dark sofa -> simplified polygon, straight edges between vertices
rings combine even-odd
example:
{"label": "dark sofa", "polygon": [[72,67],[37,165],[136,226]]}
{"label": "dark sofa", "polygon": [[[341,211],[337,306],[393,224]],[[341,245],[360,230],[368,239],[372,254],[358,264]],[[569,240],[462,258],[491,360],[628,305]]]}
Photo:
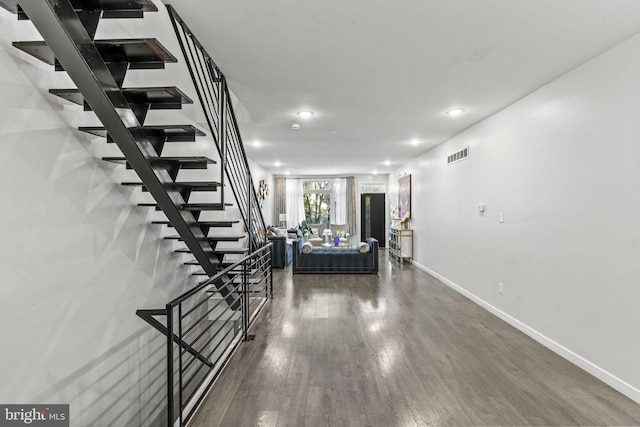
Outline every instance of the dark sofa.
{"label": "dark sofa", "polygon": [[302,253],[302,239],[297,239],[293,241],[293,274],[340,274],[344,273],[355,274],[378,274],[378,240],[371,238],[367,240],[371,250],[367,253],[360,253],[358,249],[326,248],[314,247],[311,253],[307,254]]}
{"label": "dark sofa", "polygon": [[287,244],[287,237],[281,236],[267,236],[268,241],[273,243],[272,250],[272,266],[275,268],[285,268],[292,260],[292,246],[289,244]]}

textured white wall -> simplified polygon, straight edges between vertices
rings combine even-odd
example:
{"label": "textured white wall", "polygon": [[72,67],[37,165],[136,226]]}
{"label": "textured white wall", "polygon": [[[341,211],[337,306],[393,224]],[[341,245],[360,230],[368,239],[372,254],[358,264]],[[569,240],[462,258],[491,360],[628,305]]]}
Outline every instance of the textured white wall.
{"label": "textured white wall", "polygon": [[[134,206],[141,191],[122,187],[123,176],[132,179],[122,167],[99,160],[102,155],[118,155],[116,146],[76,130],[79,125],[98,124],[94,115],[48,94],[48,88],[74,87],[67,76],[27,56],[11,46],[11,41],[41,39],[30,22],[18,22],[14,16],[0,8],[0,183],[2,238],[0,249],[0,324],[3,345],[0,354],[0,403],[70,403],[72,425],[162,425],[165,412],[165,338],[134,314],[138,308],[158,308],[196,283],[179,255],[173,254],[172,243],[162,240],[160,226],[150,224],[152,210]],[[179,50],[166,15],[159,13],[131,23],[108,22],[99,29],[104,36],[132,37],[128,29],[153,37],[158,32],[148,26],[164,27],[168,35],[159,39],[178,57]],[[172,75],[179,65],[170,65],[166,71],[130,72],[128,85],[177,84],[197,100],[190,85]],[[206,139],[190,146],[201,155],[211,148]],[[165,112],[150,112],[149,123],[160,119]],[[185,122],[179,114],[174,112],[172,123]]]}
{"label": "textured white wall", "polygon": [[260,180],[265,180],[268,187],[268,194],[263,202],[262,211],[263,217],[266,225],[271,225],[276,223],[275,219],[275,181],[272,174],[250,159],[249,164],[254,185],[257,193],[259,190],[259,184]]}
{"label": "textured white wall", "polygon": [[[610,383],[640,402],[640,340],[637,333],[640,326],[640,268],[638,262],[640,258],[640,191],[640,34],[574,70],[402,167],[388,178],[393,201],[397,198],[397,176],[401,171],[411,172],[413,200],[412,225],[415,231],[415,262],[441,276],[460,290],[584,368]],[[469,145],[470,159],[446,167],[446,156]],[[478,204],[486,204],[485,216],[479,215]],[[504,295],[498,294],[498,282],[504,282]],[[504,211],[504,223],[498,223],[499,212]]]}

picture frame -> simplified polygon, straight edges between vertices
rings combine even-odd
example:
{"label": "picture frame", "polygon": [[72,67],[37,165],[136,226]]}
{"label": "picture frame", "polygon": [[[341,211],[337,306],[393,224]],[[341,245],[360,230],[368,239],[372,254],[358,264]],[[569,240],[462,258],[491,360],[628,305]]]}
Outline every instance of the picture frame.
{"label": "picture frame", "polygon": [[398,218],[403,219],[405,218],[410,219],[411,217],[411,173],[403,176],[399,177],[398,182]]}
{"label": "picture frame", "polygon": [[263,208],[266,197],[269,193],[268,192],[268,186],[266,181],[264,180],[260,180],[259,183],[258,196],[260,207],[261,208]]}

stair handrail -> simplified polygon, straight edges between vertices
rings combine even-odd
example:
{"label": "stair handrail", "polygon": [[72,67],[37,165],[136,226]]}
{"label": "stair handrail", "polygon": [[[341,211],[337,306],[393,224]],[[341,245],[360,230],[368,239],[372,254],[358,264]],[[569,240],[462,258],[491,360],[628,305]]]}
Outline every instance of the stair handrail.
{"label": "stair handrail", "polygon": [[[221,180],[224,185],[224,175],[228,178],[231,189],[239,207],[251,245],[250,251],[266,244],[266,229],[263,215],[259,207],[259,202],[234,109],[231,103],[231,97],[226,78],[213,59],[172,5],[166,5],[169,15],[208,125],[222,163],[222,175]],[[222,186],[223,200],[225,186]]]}
{"label": "stair handrail", "polygon": [[[248,333],[258,314],[268,300],[273,298],[273,269],[271,265],[272,249],[273,243],[270,242],[203,282],[171,300],[163,309],[139,309],[136,314],[161,333],[166,336],[167,362],[167,423],[172,426],[177,421],[180,426],[184,426],[189,421],[202,397],[211,386],[235,348],[243,341],[249,341],[253,338]],[[191,304],[197,308],[211,298],[207,291],[209,287],[216,286],[219,281],[227,281],[231,273],[240,269],[241,283],[235,284],[238,303],[234,311],[240,314],[241,318],[240,332],[215,360],[211,354],[205,354],[192,339],[188,343],[184,338],[194,326],[183,325],[182,319],[190,314],[194,309],[186,310],[182,306],[195,299]],[[260,281],[260,295],[264,296],[257,305],[252,306],[250,300],[250,277],[249,270],[253,270]],[[191,371],[193,367],[189,362],[185,363],[183,359],[188,352],[192,361],[197,361],[201,364],[199,370],[206,366],[210,373],[198,377]],[[198,386],[186,390],[182,384],[195,380]],[[165,317],[165,322],[158,320],[158,316]],[[207,318],[203,316],[199,321],[204,323]],[[204,326],[211,329],[215,326]]]}

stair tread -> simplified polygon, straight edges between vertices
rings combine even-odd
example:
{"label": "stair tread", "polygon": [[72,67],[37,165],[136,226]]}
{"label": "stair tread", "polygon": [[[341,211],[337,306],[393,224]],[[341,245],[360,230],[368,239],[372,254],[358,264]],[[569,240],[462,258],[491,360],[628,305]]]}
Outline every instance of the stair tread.
{"label": "stair tread", "polygon": [[[185,265],[200,265],[200,264],[197,260],[193,259],[191,259],[183,263]],[[225,268],[236,263],[238,261],[229,261],[227,262],[220,262],[220,265],[225,267]],[[234,270],[232,270],[230,271],[236,273],[239,271]]]}
{"label": "stair tread", "polygon": [[[95,40],[94,43],[98,51],[106,63],[119,62],[129,62],[129,68],[134,69],[149,68],[143,64],[153,64],[176,63],[177,59],[155,38],[142,38],[138,39],[115,39]],[[45,41],[20,41],[13,42],[13,46],[33,56],[50,65],[55,65],[55,55]],[[119,54],[114,56],[119,59],[115,62],[109,59],[110,55],[116,49]],[[121,61],[122,55],[126,57],[128,61]]]}
{"label": "stair tread", "polygon": [[[160,164],[168,162],[175,162],[180,163],[180,169],[201,169],[206,168],[206,165],[211,164],[216,164],[216,161],[207,157],[201,156],[195,156],[189,157],[183,156],[185,157],[162,157],[150,158],[149,162],[153,164]],[[128,163],[125,157],[102,157],[102,160],[118,163],[128,164]]]}
{"label": "stair tread", "polygon": [[[217,248],[212,252],[216,253],[221,254],[244,254],[248,252],[248,248]],[[179,253],[191,253],[190,249],[188,248],[179,248],[174,251],[174,252]]]}
{"label": "stair tread", "polygon": [[[186,187],[208,187],[216,185],[220,185],[220,183],[213,181],[195,181],[191,182],[187,181],[182,181],[178,182],[174,182],[173,185],[179,186],[183,185]],[[142,182],[126,181],[121,184],[124,185],[139,186],[144,185]]]}
{"label": "stair tread", "polygon": [[224,205],[220,203],[194,203],[192,204],[186,204],[182,206],[183,210],[193,211],[204,210],[224,210],[224,207],[233,206],[231,203],[225,203]]}
{"label": "stair tread", "polygon": [[[213,227],[230,227],[234,224],[240,223],[239,220],[223,220],[219,221],[197,221],[198,225]],[[166,225],[170,227],[173,227],[169,220],[159,220],[157,221],[152,221],[152,224]]]}
{"label": "stair tread", "polygon": [[[245,237],[244,235],[240,236],[208,236],[205,238],[209,241],[217,241],[232,242],[237,241]],[[181,241],[183,240],[181,236],[177,235],[172,235],[170,236],[165,236],[164,239],[169,240],[177,240]]]}
{"label": "stair tread", "polygon": [[[138,12],[155,12],[158,10],[151,0],[99,0],[90,3],[91,7],[90,10],[102,10],[110,13],[106,13],[103,18],[118,17],[113,14],[119,12],[129,12],[133,11]],[[0,6],[13,13],[17,13],[18,5],[17,0],[0,0]],[[84,5],[87,2],[83,0],[71,1],[71,3],[75,10],[85,10]]]}
{"label": "stair tread", "polygon": [[[192,211],[222,211],[226,207],[234,205],[227,203],[223,204],[219,203],[201,203],[197,204],[186,204],[179,207],[183,210]],[[138,203],[138,206],[145,207],[154,207],[159,210],[157,203],[149,202],[147,203]]]}
{"label": "stair tread", "polygon": [[[129,104],[150,104],[150,109],[165,109],[169,106],[175,108],[180,108],[182,104],[192,104],[193,100],[175,86],[169,86],[165,87],[152,87],[130,88],[124,88],[120,90]],[[49,89],[50,93],[57,96],[79,105],[84,105],[84,97],[78,89],[70,88],[72,89]],[[120,91],[113,91],[119,95]],[[107,91],[107,96],[112,91]]]}
{"label": "stair tread", "polygon": [[[98,9],[111,12],[115,11],[119,11],[140,10],[146,12],[154,12],[158,10],[151,0],[97,0]],[[74,8],[83,10],[80,5],[87,2],[82,0],[72,1]],[[92,6],[96,3],[92,2]]]}
{"label": "stair tread", "polygon": [[[196,136],[202,136],[206,135],[203,131],[192,125],[155,125],[153,126],[147,126],[133,127],[129,128],[130,132],[135,136],[140,138],[149,137],[167,137],[166,142],[173,142],[194,141]],[[108,134],[106,130],[103,126],[84,126],[79,128],[79,130],[101,137],[107,138]]]}
{"label": "stair tread", "polygon": [[[216,191],[220,186],[220,182],[197,182],[175,182],[170,185],[174,188],[191,188],[191,191]],[[143,190],[146,190],[145,185],[141,182],[128,181],[121,184],[123,185],[133,187],[143,187]]]}

